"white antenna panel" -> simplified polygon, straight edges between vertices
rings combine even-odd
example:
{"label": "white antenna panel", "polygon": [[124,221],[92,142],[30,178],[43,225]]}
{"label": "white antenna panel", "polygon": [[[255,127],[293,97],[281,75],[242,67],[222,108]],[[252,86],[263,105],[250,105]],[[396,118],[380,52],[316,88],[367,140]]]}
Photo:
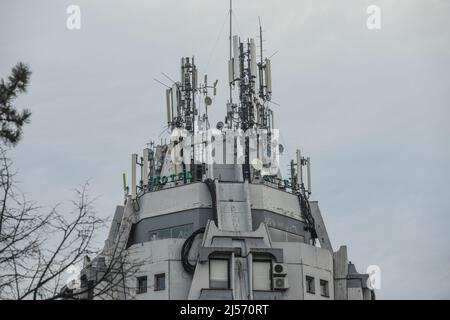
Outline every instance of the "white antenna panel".
{"label": "white antenna panel", "polygon": [[233,59],[228,61],[228,75],[230,85],[232,82],[233,84],[234,79],[233,64]]}
{"label": "white antenna panel", "polygon": [[136,172],[137,154],[132,154],[131,161],[131,199],[134,200],[136,199],[137,192],[136,183]]}
{"label": "white antenna panel", "polygon": [[256,111],[256,120],[257,124],[260,124],[261,123],[260,118],[260,105],[258,104],[255,105]]}
{"label": "white antenna panel", "polygon": [[217,87],[218,81],[217,79],[214,83],[213,88],[213,95],[216,96],[217,92]]}
{"label": "white antenna panel", "polygon": [[239,56],[240,56],[239,51],[239,39],[237,35],[236,35],[234,36],[233,37],[233,49],[234,55],[233,64],[234,76],[233,80],[234,80],[240,77],[240,73],[239,62],[240,61]]}
{"label": "white antenna panel", "polygon": [[193,69],[193,84],[192,86],[195,91],[197,88],[198,78],[198,74],[197,69],[195,66]]}
{"label": "white antenna panel", "polygon": [[297,182],[301,185],[303,182],[302,163],[301,163],[302,161],[301,152],[298,148],[296,151],[297,171]]}
{"label": "white antenna panel", "polygon": [[307,170],[308,186],[308,193],[311,194],[311,161],[309,157],[307,159]]}
{"label": "white antenna panel", "polygon": [[268,59],[266,59],[265,68],[265,78],[266,84],[265,82],[267,93],[270,94],[272,93],[272,87],[271,70],[271,61]]}
{"label": "white antenna panel", "polygon": [[148,164],[149,158],[149,154],[150,150],[147,148],[146,147],[143,151],[143,160],[142,175],[143,185],[146,187],[148,184],[148,171],[149,167]]}
{"label": "white antenna panel", "polygon": [[167,119],[168,123],[172,122],[171,109],[171,89],[167,89],[166,92],[166,97],[167,115]]}
{"label": "white antenna panel", "polygon": [[231,103],[227,103],[227,114],[229,114],[233,112],[232,104]]}
{"label": "white antenna panel", "polygon": [[174,101],[176,103],[177,115],[178,116],[180,116],[181,101],[179,100],[181,99],[180,94],[179,88],[178,84],[174,84],[171,90],[172,98],[172,105],[174,105]]}
{"label": "white antenna panel", "polygon": [[184,82],[185,76],[185,71],[184,67],[185,63],[185,58],[181,58],[181,82],[183,86]]}
{"label": "white antenna panel", "polygon": [[250,60],[251,58],[250,67],[250,71],[252,76],[256,77],[257,73],[256,70],[257,70],[256,51],[256,47],[254,39],[250,39]]}

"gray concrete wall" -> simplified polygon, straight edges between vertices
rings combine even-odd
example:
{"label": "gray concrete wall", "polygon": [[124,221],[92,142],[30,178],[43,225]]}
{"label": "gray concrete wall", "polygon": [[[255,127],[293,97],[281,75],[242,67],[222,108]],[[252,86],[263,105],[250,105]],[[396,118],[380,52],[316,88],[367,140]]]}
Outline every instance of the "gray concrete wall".
{"label": "gray concrete wall", "polygon": [[347,252],[347,246],[341,246],[337,252],[333,253],[334,271],[335,300],[347,300],[348,296],[347,285],[348,263]]}

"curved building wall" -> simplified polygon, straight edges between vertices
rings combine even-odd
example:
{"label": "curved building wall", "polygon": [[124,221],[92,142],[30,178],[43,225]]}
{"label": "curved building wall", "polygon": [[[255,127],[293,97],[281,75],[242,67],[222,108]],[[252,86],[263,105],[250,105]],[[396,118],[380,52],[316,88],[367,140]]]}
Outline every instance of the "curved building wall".
{"label": "curved building wall", "polygon": [[[133,225],[128,245],[156,240],[175,238],[187,238],[193,231],[206,226],[208,220],[213,220],[213,214],[211,204],[211,197],[207,186],[203,183],[192,183],[184,185],[147,193],[139,198],[139,210],[136,223]],[[305,224],[301,215],[297,197],[282,190],[261,184],[250,184],[252,216],[252,227],[255,231],[263,222],[268,226],[272,241],[283,242],[298,242],[309,243],[310,233],[305,230]]]}
{"label": "curved building wall", "polygon": [[[186,238],[194,231],[206,226],[208,220],[213,220],[212,208],[197,208],[188,210],[141,219],[137,223],[133,225],[128,246],[137,243],[172,238],[177,239]],[[253,231],[257,229],[261,223],[265,223],[268,227],[272,241],[283,242],[307,242],[309,238],[309,233],[304,230],[305,224],[301,221],[272,212],[264,210],[252,210]]]}

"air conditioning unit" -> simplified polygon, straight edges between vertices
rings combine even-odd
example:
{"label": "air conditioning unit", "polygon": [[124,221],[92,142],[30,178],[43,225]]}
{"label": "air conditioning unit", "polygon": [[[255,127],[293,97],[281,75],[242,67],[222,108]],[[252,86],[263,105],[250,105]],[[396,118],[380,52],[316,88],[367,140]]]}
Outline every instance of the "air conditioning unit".
{"label": "air conditioning unit", "polygon": [[283,276],[274,276],[273,279],[273,286],[274,290],[286,290],[289,288],[288,279],[287,277]]}
{"label": "air conditioning unit", "polygon": [[281,276],[286,275],[287,271],[286,269],[286,265],[281,263],[275,263],[274,265],[273,263],[273,267],[272,271],[274,276]]}

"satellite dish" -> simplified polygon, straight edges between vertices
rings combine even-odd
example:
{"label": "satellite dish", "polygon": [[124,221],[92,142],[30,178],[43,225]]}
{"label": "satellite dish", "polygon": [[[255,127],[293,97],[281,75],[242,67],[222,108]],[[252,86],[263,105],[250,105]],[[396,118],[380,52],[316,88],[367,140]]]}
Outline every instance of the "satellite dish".
{"label": "satellite dish", "polygon": [[263,166],[263,165],[262,161],[258,158],[256,158],[252,160],[251,163],[254,169],[259,170],[259,171],[262,170]]}
{"label": "satellite dish", "polygon": [[220,130],[224,127],[224,123],[220,121],[216,124],[216,128],[219,130]]}
{"label": "satellite dish", "polygon": [[204,100],[206,106],[208,106],[212,104],[212,99],[210,97],[206,96]]}
{"label": "satellite dish", "polygon": [[279,144],[279,153],[282,154],[283,154],[284,150],[284,146],[281,144]]}

